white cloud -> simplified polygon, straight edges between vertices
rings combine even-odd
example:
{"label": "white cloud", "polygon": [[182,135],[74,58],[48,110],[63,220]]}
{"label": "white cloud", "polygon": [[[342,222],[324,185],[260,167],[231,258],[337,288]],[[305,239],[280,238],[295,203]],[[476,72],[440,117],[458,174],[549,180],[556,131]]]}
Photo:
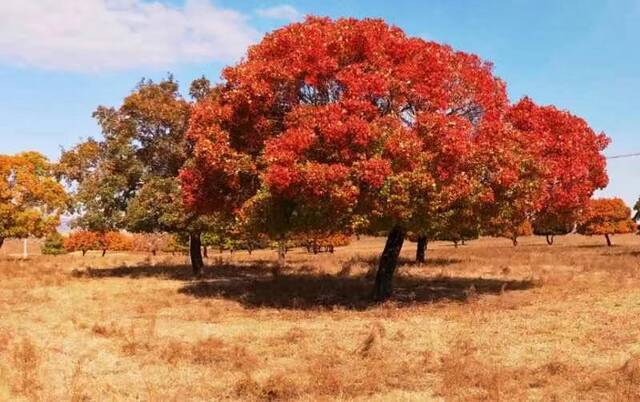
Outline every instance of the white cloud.
{"label": "white cloud", "polygon": [[180,63],[215,61],[231,62],[236,60],[244,54],[248,45],[256,41],[260,35],[247,21],[245,16],[235,11],[218,7],[206,0],[189,0],[181,7],[175,7],[156,1],[134,0],[0,0],[0,63],[56,70],[77,71],[83,72],[120,70],[141,67],[162,67]]}
{"label": "white cloud", "polygon": [[258,9],[257,8],[256,12],[260,17],[269,18],[282,20],[295,21],[301,19],[302,15],[297,9],[290,5],[279,5],[274,7]]}

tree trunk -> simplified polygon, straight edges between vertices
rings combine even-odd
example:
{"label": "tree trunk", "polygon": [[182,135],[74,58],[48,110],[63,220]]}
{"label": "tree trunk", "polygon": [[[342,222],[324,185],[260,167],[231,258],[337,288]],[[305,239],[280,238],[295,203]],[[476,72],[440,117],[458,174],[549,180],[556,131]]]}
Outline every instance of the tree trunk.
{"label": "tree trunk", "polygon": [[513,238],[512,236],[512,240],[511,238],[514,247],[518,245],[518,241],[516,236],[514,236]]}
{"label": "tree trunk", "polygon": [[454,248],[458,248],[458,240],[454,240],[453,243],[454,241]]}
{"label": "tree trunk", "polygon": [[278,247],[277,251],[278,255],[278,263],[277,261],[278,268],[284,268],[286,263],[286,245],[284,241],[280,241],[279,243],[278,241]]}
{"label": "tree trunk", "polygon": [[1,249],[4,243],[5,238],[4,237],[0,237],[0,247]]}
{"label": "tree trunk", "polygon": [[607,246],[611,247],[612,245],[612,243],[610,239],[610,235],[609,234],[605,234],[605,237],[607,242]]}
{"label": "tree trunk", "polygon": [[392,291],[392,286],[393,276],[398,264],[398,260],[403,244],[405,236],[405,230],[397,225],[392,229],[388,235],[385,246],[380,258],[374,286],[373,297],[375,301],[384,301],[390,298]]}
{"label": "tree trunk", "polygon": [[209,258],[208,253],[208,248],[207,246],[203,246],[203,254],[204,258],[208,259]]}
{"label": "tree trunk", "polygon": [[199,277],[202,273],[203,266],[204,266],[202,254],[201,238],[199,233],[189,233],[189,244],[190,258],[192,267],[193,275]]}
{"label": "tree trunk", "polygon": [[151,251],[152,255],[152,256],[156,256],[157,254],[157,249],[156,251],[155,249]]}
{"label": "tree trunk", "polygon": [[80,251],[82,251],[82,256],[84,257],[86,254],[87,250],[84,249]]}
{"label": "tree trunk", "polygon": [[102,257],[104,257],[106,255],[107,249],[103,249],[102,252]]}
{"label": "tree trunk", "polygon": [[461,240],[461,245],[464,246],[465,246],[465,240],[463,237]]}
{"label": "tree trunk", "polygon": [[553,245],[554,239],[554,235],[546,235],[546,241],[548,245]]}
{"label": "tree trunk", "polygon": [[425,255],[426,255],[427,240],[426,236],[420,236],[417,240],[416,261],[416,262],[421,263],[425,263],[426,259]]}

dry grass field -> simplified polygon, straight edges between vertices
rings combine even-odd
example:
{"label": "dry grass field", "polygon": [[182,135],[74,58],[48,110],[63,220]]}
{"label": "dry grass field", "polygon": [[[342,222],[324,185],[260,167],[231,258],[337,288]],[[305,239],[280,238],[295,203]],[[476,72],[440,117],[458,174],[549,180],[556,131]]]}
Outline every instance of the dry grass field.
{"label": "dry grass field", "polygon": [[525,238],[515,249],[507,239],[480,239],[457,249],[446,243],[430,244],[426,265],[412,264],[415,243],[407,243],[403,251],[405,262],[399,269],[394,300],[380,306],[368,303],[372,269],[384,239],[365,238],[331,254],[310,255],[298,249],[288,253],[289,268],[281,272],[273,271],[274,251],[210,255],[204,279],[193,281],[185,257],[110,254],[103,258],[96,254],[50,257],[34,256],[25,261],[6,256],[0,261],[0,400],[310,400],[640,400],[640,238],[631,235],[613,237],[617,247],[607,248],[603,239],[576,236],[558,237],[554,246],[547,246],[542,238]]}

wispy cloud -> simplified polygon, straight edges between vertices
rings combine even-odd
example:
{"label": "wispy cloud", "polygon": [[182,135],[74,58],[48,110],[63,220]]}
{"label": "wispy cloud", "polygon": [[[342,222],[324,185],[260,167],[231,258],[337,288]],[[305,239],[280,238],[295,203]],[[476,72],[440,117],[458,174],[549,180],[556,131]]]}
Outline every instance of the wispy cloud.
{"label": "wispy cloud", "polygon": [[282,20],[292,21],[296,21],[302,18],[302,14],[295,8],[293,6],[284,4],[284,5],[273,6],[273,7],[257,9],[256,14],[262,17],[267,18]]}
{"label": "wispy cloud", "polygon": [[236,11],[215,6],[207,0],[187,0],[182,7],[174,7],[157,1],[141,0],[0,0],[0,63],[47,69],[84,72],[121,70],[145,66],[162,67],[182,63],[209,61],[234,61],[246,51],[247,46],[256,41],[260,35],[247,21],[247,17]]}

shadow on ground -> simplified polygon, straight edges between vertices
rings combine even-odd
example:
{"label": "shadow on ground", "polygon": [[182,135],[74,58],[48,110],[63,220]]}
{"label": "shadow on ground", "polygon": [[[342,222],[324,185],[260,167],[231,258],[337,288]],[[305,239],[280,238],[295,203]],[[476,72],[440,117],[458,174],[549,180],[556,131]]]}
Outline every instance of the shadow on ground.
{"label": "shadow on ground", "polygon": [[[287,274],[279,276],[245,280],[237,279],[208,280],[189,283],[180,289],[181,293],[200,298],[222,298],[237,301],[249,308],[258,308],[299,309],[303,310],[341,308],[361,310],[373,306],[370,296],[373,280],[364,275],[352,277],[342,277],[329,275]],[[410,278],[399,276],[395,281],[393,300],[401,305],[419,304],[443,301],[464,301],[471,297],[487,294],[498,294],[504,291],[529,289],[534,285],[530,281],[524,281],[455,277],[431,278]]]}
{"label": "shadow on ground", "polygon": [[[270,308],[307,310],[340,308],[363,310],[373,306],[370,296],[373,283],[373,271],[341,274],[321,274],[305,264],[283,272],[272,271],[270,262],[254,261],[247,264],[224,264],[208,268],[198,280],[193,280],[189,266],[135,266],[104,269],[89,269],[75,272],[76,276],[92,278],[111,278],[115,277],[138,278],[153,277],[187,281],[178,292],[197,298],[213,298],[234,300],[249,308]],[[402,306],[446,301],[463,302],[469,298],[515,290],[524,290],[535,286],[529,281],[459,277],[421,277],[417,275],[403,275],[401,266],[395,280],[393,301]],[[433,259],[425,265],[439,266],[453,264],[459,260],[443,259]]]}

